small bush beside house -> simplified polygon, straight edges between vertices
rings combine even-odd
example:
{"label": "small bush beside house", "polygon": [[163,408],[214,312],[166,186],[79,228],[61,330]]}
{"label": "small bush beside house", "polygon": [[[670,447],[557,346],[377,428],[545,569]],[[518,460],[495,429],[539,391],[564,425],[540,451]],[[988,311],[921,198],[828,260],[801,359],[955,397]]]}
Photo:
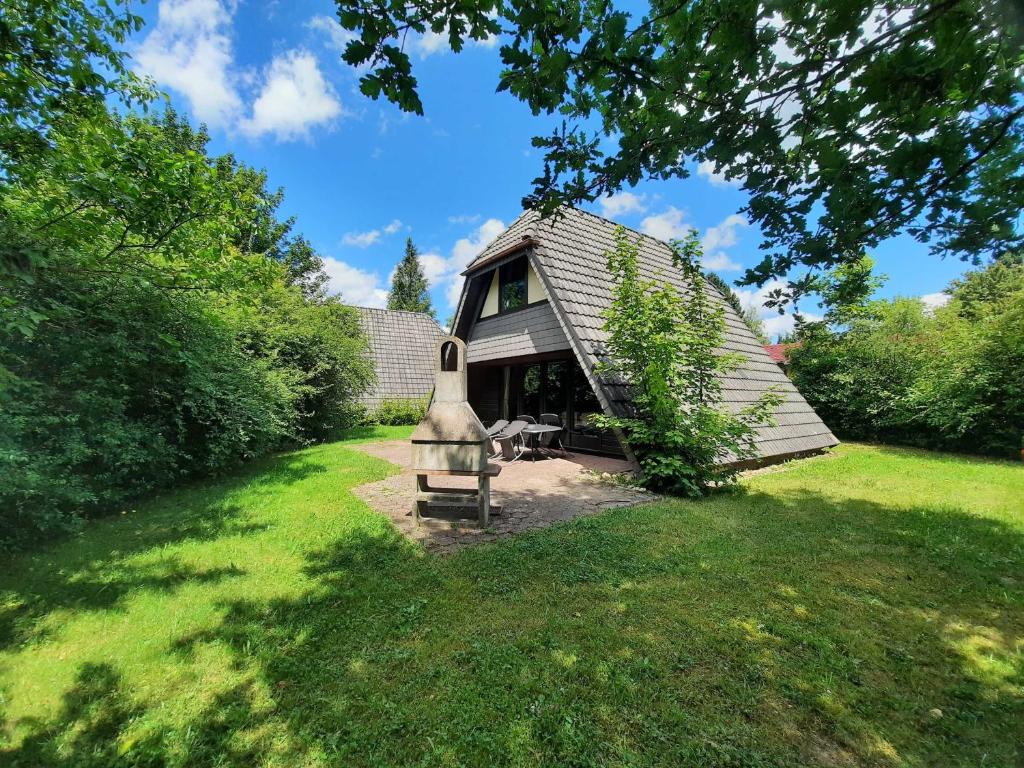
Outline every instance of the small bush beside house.
{"label": "small bush beside house", "polygon": [[775,424],[771,415],[782,399],[776,389],[768,388],[753,403],[734,412],[723,407],[721,377],[735,370],[741,362],[736,355],[721,354],[725,325],[723,308],[710,300],[699,264],[701,247],[695,233],[673,246],[673,263],[686,280],[690,290],[684,297],[670,283],[642,279],[638,265],[638,247],[620,226],[615,234],[616,248],[608,254],[608,272],[613,285],[611,306],[605,312],[609,359],[601,366],[603,374],[619,377],[631,390],[632,415],[598,417],[602,426],[622,430],[640,465],[640,483],[653,490],[694,497],[706,493],[712,486],[735,478],[734,463],[757,456],[754,442],[756,427]]}

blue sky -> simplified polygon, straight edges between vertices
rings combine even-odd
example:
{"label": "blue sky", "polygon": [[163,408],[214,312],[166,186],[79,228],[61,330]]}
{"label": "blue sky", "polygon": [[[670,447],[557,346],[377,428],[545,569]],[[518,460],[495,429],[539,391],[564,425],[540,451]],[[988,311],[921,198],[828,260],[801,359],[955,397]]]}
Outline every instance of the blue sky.
{"label": "blue sky", "polygon": [[[410,235],[422,253],[440,320],[451,314],[460,284],[459,272],[472,257],[520,213],[520,201],[541,169],[541,156],[530,145],[531,136],[547,133],[553,121],[535,117],[511,95],[494,93],[500,69],[497,41],[472,44],[455,56],[440,38],[431,35],[408,40],[426,116],[406,115],[387,103],[370,101],[358,92],[358,72],[339,60],[347,35],[335,21],[333,4],[319,0],[151,0],[139,8],[148,25],[130,43],[135,69],[154,78],[178,109],[209,126],[213,152],[231,152],[247,164],[267,169],[271,187],[285,187],[284,214],[297,217],[296,229],[307,236],[325,258],[332,289],[353,304],[382,306],[390,274]],[[687,226],[696,228],[704,238],[707,265],[731,282],[758,259],[759,232],[736,213],[746,200],[743,192],[702,167],[688,179],[648,183],[590,207],[597,212],[658,237],[681,236]],[[939,260],[908,237],[886,242],[873,254],[889,280],[882,295],[934,295],[965,269],[960,262]],[[791,319],[763,311],[771,335],[790,327]],[[759,291],[739,290],[745,301],[759,304]]]}

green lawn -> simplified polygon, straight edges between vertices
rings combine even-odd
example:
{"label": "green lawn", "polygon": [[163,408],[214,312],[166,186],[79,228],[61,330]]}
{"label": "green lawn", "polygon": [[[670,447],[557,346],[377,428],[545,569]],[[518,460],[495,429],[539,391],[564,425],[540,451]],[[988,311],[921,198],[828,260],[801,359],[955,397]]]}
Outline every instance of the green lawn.
{"label": "green lawn", "polygon": [[[83,536],[4,564],[0,572],[0,766],[162,765],[273,766],[368,765],[1020,766],[1024,761],[1024,466],[862,444],[747,480],[739,493],[698,502],[672,501],[609,513],[441,558],[423,554],[348,491],[397,470],[342,441],[266,461],[229,480],[192,485],[89,527]],[[409,431],[391,428],[376,434],[393,438]]]}

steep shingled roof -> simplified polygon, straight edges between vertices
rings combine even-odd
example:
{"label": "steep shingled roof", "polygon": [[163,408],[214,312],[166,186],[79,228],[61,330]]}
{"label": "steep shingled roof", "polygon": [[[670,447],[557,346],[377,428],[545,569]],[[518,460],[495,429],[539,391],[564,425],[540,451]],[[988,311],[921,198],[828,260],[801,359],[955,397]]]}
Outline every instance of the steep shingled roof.
{"label": "steep shingled roof", "polygon": [[[605,356],[606,335],[601,312],[611,304],[611,294],[604,255],[614,247],[615,222],[577,209],[563,208],[560,215],[543,219],[533,211],[524,213],[471,263],[468,273],[527,234],[532,238],[532,258],[537,271],[584,368],[592,375],[597,361]],[[722,378],[724,402],[736,410],[755,401],[768,387],[777,387],[785,400],[776,412],[777,426],[759,428],[756,445],[763,458],[814,450],[838,444],[837,439],[808,404],[731,307],[709,286],[725,310],[726,338],[723,349],[743,356],[742,366]],[[672,266],[671,248],[664,242],[629,229],[640,240],[639,265],[643,278],[666,280],[684,293],[688,288],[678,270]],[[610,410],[623,414],[628,404],[628,392],[614,382],[599,379],[600,396]]]}
{"label": "steep shingled roof", "polygon": [[371,412],[385,399],[415,399],[429,395],[434,385],[433,351],[436,344],[445,333],[432,317],[424,313],[359,307],[360,323],[368,339],[377,381],[358,401]]}

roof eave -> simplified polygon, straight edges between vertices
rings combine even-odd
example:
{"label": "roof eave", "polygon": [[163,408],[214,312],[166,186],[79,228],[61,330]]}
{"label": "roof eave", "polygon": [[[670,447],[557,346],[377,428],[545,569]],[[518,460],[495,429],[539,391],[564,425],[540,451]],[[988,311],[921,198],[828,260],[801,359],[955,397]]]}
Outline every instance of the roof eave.
{"label": "roof eave", "polygon": [[497,261],[498,261],[521,250],[536,246],[538,242],[535,238],[528,236],[524,236],[521,240],[489,256],[485,259],[476,263],[472,264],[459,275],[466,277],[481,270]]}

